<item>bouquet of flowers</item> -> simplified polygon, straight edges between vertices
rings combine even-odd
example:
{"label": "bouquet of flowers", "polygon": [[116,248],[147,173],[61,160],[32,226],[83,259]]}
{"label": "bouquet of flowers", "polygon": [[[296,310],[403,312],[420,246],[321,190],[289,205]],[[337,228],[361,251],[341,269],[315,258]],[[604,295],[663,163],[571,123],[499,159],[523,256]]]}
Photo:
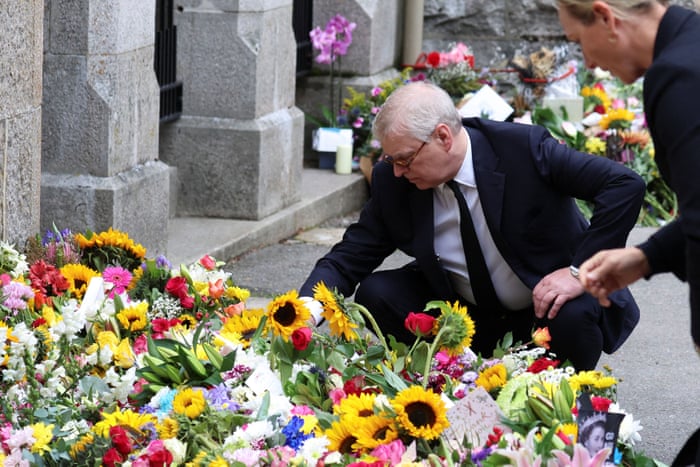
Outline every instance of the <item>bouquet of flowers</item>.
{"label": "bouquet of flowers", "polygon": [[[122,232],[111,230],[99,233],[47,235],[35,244],[30,258],[4,243],[0,313],[0,390],[4,397],[0,419],[0,461],[5,465],[257,466],[518,465],[602,465],[607,460],[635,465],[651,461],[632,449],[639,438],[639,423],[616,404],[616,379],[608,372],[578,372],[547,352],[548,330],[536,329],[531,343],[514,343],[507,334],[491,356],[475,355],[469,348],[476,329],[464,305],[439,301],[427,303],[424,312],[408,314],[405,325],[417,338],[410,346],[382,334],[369,311],[319,282],[310,302],[293,290],[272,299],[265,309],[247,309],[245,304],[250,292],[237,286],[221,263],[206,255],[195,263],[174,268],[164,257],[146,258],[144,249]],[[618,413],[619,428],[615,442],[591,455],[577,441],[579,419],[585,408],[599,415]],[[311,313],[323,315],[328,327],[311,327]],[[578,403],[583,394],[589,397],[591,408]],[[63,251],[61,263],[55,263],[56,251]]]}
{"label": "bouquet of flowers", "polygon": [[[654,159],[654,149],[643,113],[641,98],[641,81],[627,86],[601,70],[581,72],[579,79],[581,86],[581,95],[584,100],[584,119],[580,122],[572,122],[549,109],[539,107],[534,110],[532,116],[533,122],[543,125],[557,138],[578,150],[610,158],[626,165],[643,177],[647,185],[645,200],[638,223],[644,226],[658,226],[673,219],[677,212],[677,202],[674,194],[661,178]],[[582,209],[588,213],[591,209],[581,204]]]}

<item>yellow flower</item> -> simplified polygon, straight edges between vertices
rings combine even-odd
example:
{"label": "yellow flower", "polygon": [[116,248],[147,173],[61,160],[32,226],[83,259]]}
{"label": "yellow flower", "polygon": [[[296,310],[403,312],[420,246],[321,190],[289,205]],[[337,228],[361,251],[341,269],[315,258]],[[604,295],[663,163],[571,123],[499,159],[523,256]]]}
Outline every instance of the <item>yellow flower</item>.
{"label": "yellow flower", "polygon": [[419,386],[412,386],[399,392],[393,400],[392,405],[396,414],[397,424],[412,437],[429,440],[436,439],[449,425],[446,415],[445,404],[439,395],[434,393],[431,389],[425,389]]}
{"label": "yellow flower", "polygon": [[477,386],[481,386],[488,392],[503,387],[507,381],[507,371],[505,365],[501,363],[499,363],[485,369],[485,370],[480,373],[475,382]]}
{"label": "yellow flower", "polygon": [[124,426],[129,427],[140,434],[147,425],[155,425],[157,419],[153,414],[143,413],[138,413],[128,409],[122,412],[118,410],[114,412],[108,413],[102,412],[103,419],[95,424],[92,431],[99,436],[104,437],[109,437],[109,431],[112,426]]}
{"label": "yellow flower", "polygon": [[167,439],[174,438],[177,436],[179,429],[179,424],[177,420],[171,417],[167,417],[155,426],[160,439]]}
{"label": "yellow flower", "polygon": [[256,331],[265,312],[261,309],[245,309],[238,315],[234,315],[226,318],[220,333],[222,337],[232,342],[240,342],[246,349],[250,344],[250,340]]}
{"label": "yellow flower", "polygon": [[227,467],[230,465],[227,460],[222,457],[217,455],[217,457],[212,461],[208,464],[208,467]]}
{"label": "yellow flower", "polygon": [[110,331],[102,331],[98,333],[96,340],[99,348],[109,347],[112,352],[115,352],[119,344],[119,338],[114,332]]}
{"label": "yellow flower", "polygon": [[606,148],[606,144],[601,138],[597,137],[590,137],[585,141],[584,146],[585,151],[592,154],[601,156],[605,154]]}
{"label": "yellow flower", "polygon": [[599,126],[604,129],[622,129],[629,128],[630,124],[634,119],[635,115],[632,111],[624,108],[620,108],[616,109],[611,109],[600,119]]}
{"label": "yellow flower", "polygon": [[325,430],[324,434],[328,439],[330,441],[328,449],[331,451],[336,451],[342,454],[349,454],[354,451],[357,438],[353,433],[355,426],[356,426],[355,419],[351,417],[347,417],[338,421],[334,421],[329,429]]}
{"label": "yellow flower", "polygon": [[453,356],[461,354],[463,350],[471,345],[472,339],[475,333],[475,326],[474,322],[468,314],[466,306],[460,306],[456,300],[451,306],[448,301],[446,307],[441,307],[441,314],[437,319],[435,325],[438,330],[439,342],[442,350]]}
{"label": "yellow flower", "polygon": [[224,295],[227,299],[237,300],[241,302],[245,302],[250,296],[250,290],[246,289],[235,286],[225,288]]}
{"label": "yellow flower", "polygon": [[76,459],[80,453],[85,452],[88,446],[94,442],[94,437],[92,433],[87,433],[80,438],[76,443],[71,446],[70,450],[70,454],[71,458]]}
{"label": "yellow flower", "polygon": [[581,96],[585,98],[585,101],[593,104],[593,106],[601,105],[606,112],[610,108],[611,102],[609,97],[606,92],[602,89],[595,87],[584,86],[581,91]]}
{"label": "yellow flower", "polygon": [[77,299],[81,299],[86,291],[89,281],[94,277],[98,277],[100,274],[96,271],[82,264],[70,263],[60,268],[61,274],[65,277],[69,285],[68,292]]}
{"label": "yellow flower", "polygon": [[31,425],[32,431],[32,436],[34,437],[35,441],[31,448],[31,452],[36,453],[45,453],[50,451],[49,443],[50,443],[53,437],[52,433],[54,426],[53,424],[47,425],[41,422]]}
{"label": "yellow flower", "polygon": [[280,336],[287,342],[296,329],[306,326],[310,316],[310,312],[299,298],[297,291],[292,290],[275,298],[268,304],[267,311],[267,328],[272,330],[274,336]]}
{"label": "yellow flower", "polygon": [[114,363],[118,366],[123,369],[129,369],[134,365],[135,361],[135,355],[131,343],[128,339],[122,339],[115,350],[113,356]]}
{"label": "yellow flower", "polygon": [[364,418],[356,430],[357,436],[357,444],[360,449],[370,450],[380,445],[386,444],[398,439],[398,433],[392,419],[380,416],[372,415],[372,416]]}
{"label": "yellow flower", "polygon": [[565,423],[561,425],[560,430],[561,432],[574,442],[575,442],[577,438],[578,430],[577,424],[573,422],[568,422],[570,423]]}
{"label": "yellow flower", "polygon": [[341,400],[339,404],[333,407],[333,412],[341,417],[347,416],[360,417],[368,417],[374,415],[374,410],[373,410],[376,394],[370,394],[362,393],[360,394],[351,394]]}
{"label": "yellow flower", "polygon": [[147,314],[148,310],[148,302],[144,301],[135,304],[127,308],[122,309],[117,315],[117,318],[123,328],[131,332],[138,331],[145,329],[148,324],[148,318]]}
{"label": "yellow flower", "polygon": [[131,257],[139,262],[145,258],[146,250],[142,245],[134,243],[126,233],[110,228],[106,231],[97,234],[93,233],[89,233],[89,238],[82,234],[76,234],[75,238],[80,248],[84,250],[103,249],[106,247],[111,247],[118,248]]}
{"label": "yellow flower", "polygon": [[588,371],[582,371],[569,377],[569,383],[573,392],[578,392],[586,388],[605,389],[613,387],[618,383],[617,379],[611,376],[608,376],[599,371],[592,370]]}
{"label": "yellow flower", "polygon": [[546,349],[550,349],[551,336],[547,326],[543,328],[538,328],[533,332],[532,337],[533,343],[537,346],[542,347]]}
{"label": "yellow flower", "polygon": [[347,341],[352,341],[358,339],[358,334],[353,330],[359,326],[350,320],[340,305],[338,298],[335,293],[330,290],[323,282],[319,282],[314,288],[314,299],[321,303],[323,307],[322,317],[328,321],[329,328],[332,336],[341,336]]}
{"label": "yellow flower", "polygon": [[194,419],[203,413],[206,407],[206,400],[203,391],[199,389],[185,388],[177,393],[173,401],[173,410],[176,414],[185,415],[190,419]]}

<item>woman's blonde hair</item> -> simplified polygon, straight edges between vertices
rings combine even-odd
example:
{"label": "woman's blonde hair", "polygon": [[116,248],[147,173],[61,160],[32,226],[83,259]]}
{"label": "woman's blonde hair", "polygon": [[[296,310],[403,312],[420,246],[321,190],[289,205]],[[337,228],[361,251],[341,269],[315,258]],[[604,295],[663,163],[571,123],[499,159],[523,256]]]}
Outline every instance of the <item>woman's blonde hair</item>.
{"label": "woman's blonde hair", "polygon": [[[604,0],[619,18],[625,19],[636,14],[642,14],[649,10],[656,3],[664,5],[668,4],[668,0]],[[593,22],[594,16],[592,7],[594,0],[557,0],[557,7],[566,9],[569,14],[580,21],[585,24],[589,24]]]}

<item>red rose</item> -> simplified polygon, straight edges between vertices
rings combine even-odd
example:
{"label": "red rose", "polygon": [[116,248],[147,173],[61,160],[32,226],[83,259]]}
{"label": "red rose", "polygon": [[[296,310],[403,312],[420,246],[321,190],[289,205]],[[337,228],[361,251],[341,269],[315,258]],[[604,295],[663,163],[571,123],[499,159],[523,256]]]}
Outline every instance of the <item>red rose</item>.
{"label": "red rose", "polygon": [[120,454],[125,455],[129,454],[133,449],[131,440],[126,432],[122,427],[118,426],[112,426],[109,431],[113,446]]}
{"label": "red rose", "polygon": [[122,456],[117,450],[116,448],[110,448],[105,454],[102,459],[102,465],[106,467],[115,467],[116,463],[121,463],[125,460]]}
{"label": "red rose", "polygon": [[311,340],[312,334],[312,330],[307,327],[303,327],[297,329],[292,332],[291,338],[293,345],[295,349],[300,351],[305,350],[308,346]]}
{"label": "red rose", "polygon": [[165,447],[161,440],[155,440],[150,443],[147,449],[148,453],[147,455],[149,463],[148,465],[152,467],[162,467],[169,466],[173,461],[173,457],[171,453]]}
{"label": "red rose", "polygon": [[167,292],[175,297],[180,298],[187,295],[188,285],[185,278],[181,276],[177,276],[179,277],[174,277],[168,280],[165,288],[166,292]]}
{"label": "red rose", "polygon": [[419,313],[409,312],[409,313],[405,320],[405,327],[414,334],[418,336],[424,336],[432,334],[434,323],[436,318],[430,315],[423,313]]}

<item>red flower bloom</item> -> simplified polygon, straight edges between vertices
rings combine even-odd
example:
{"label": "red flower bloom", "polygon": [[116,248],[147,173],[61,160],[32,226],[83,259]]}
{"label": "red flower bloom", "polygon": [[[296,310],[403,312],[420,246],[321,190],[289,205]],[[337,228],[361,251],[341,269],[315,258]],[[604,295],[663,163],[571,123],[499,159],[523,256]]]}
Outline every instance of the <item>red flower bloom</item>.
{"label": "red flower bloom", "polygon": [[187,295],[188,289],[188,285],[186,279],[181,276],[174,277],[168,280],[165,288],[166,292],[167,292],[175,297],[180,298]]}
{"label": "red flower bloom", "polygon": [[546,357],[541,357],[533,362],[528,368],[528,372],[535,374],[545,370],[551,366],[551,367],[555,368],[559,365],[560,361],[551,359]]}
{"label": "red flower bloom", "polygon": [[405,327],[414,334],[418,336],[422,336],[431,335],[433,327],[436,318],[425,313],[419,313],[409,312],[409,313],[404,322]]}
{"label": "red flower bloom", "polygon": [[436,68],[440,65],[440,53],[436,51],[432,51],[434,52],[430,52],[427,56],[426,61],[431,67]]}
{"label": "red flower bloom", "polygon": [[594,411],[603,412],[608,412],[610,404],[612,403],[612,400],[603,397],[597,396],[591,396],[591,402]]}
{"label": "red flower bloom", "polygon": [[169,466],[173,461],[173,457],[171,453],[165,447],[161,440],[155,440],[150,443],[147,449],[148,451],[148,456],[149,466],[154,467],[162,467]]}
{"label": "red flower bloom", "polygon": [[205,269],[210,270],[214,270],[216,267],[216,261],[210,256],[208,255],[204,255],[199,261],[199,262]]}
{"label": "red flower bloom", "polygon": [[131,452],[133,448],[131,440],[128,435],[126,431],[120,426],[114,426],[110,428],[109,432],[113,447],[121,454],[125,456]]}
{"label": "red flower bloom", "polygon": [[118,463],[122,463],[125,459],[117,450],[116,448],[110,448],[105,454],[102,459],[102,464],[106,467],[115,467]]}
{"label": "red flower bloom", "polygon": [[303,327],[297,329],[292,332],[291,338],[293,345],[295,349],[300,351],[305,350],[308,346],[311,340],[312,334],[312,330],[307,327]]}

